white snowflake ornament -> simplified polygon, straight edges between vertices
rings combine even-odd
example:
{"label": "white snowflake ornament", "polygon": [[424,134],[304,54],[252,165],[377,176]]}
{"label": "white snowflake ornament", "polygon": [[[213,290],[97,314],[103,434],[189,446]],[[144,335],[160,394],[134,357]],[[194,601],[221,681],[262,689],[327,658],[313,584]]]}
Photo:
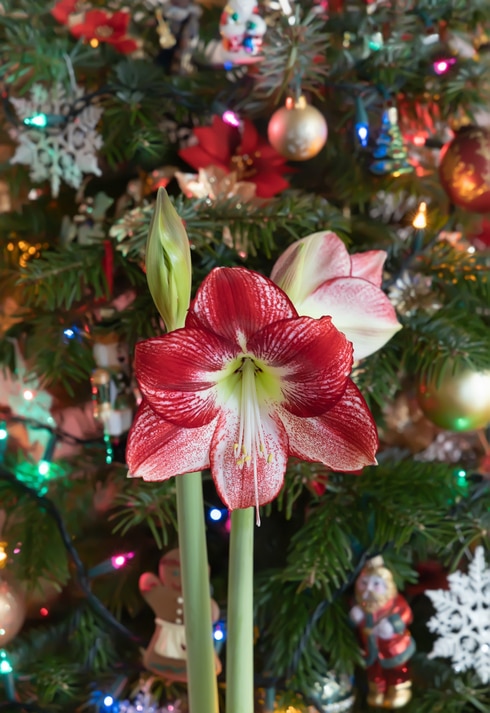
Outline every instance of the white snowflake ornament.
{"label": "white snowflake ornament", "polygon": [[[59,83],[48,89],[40,84],[32,86],[29,98],[10,98],[11,102],[23,127],[11,130],[11,135],[19,144],[15,153],[9,162],[28,165],[30,169],[30,178],[34,183],[50,180],[52,196],[58,196],[62,180],[73,188],[78,189],[82,182],[83,174],[101,175],[97,162],[96,151],[102,147],[102,137],[97,133],[96,128],[103,111],[100,107],[89,105],[64,122],[72,104],[85,95],[81,88],[75,87],[72,96],[67,97],[64,89]],[[26,121],[32,120],[34,116],[40,118],[40,127],[26,125]],[[54,125],[41,126],[44,117],[54,117]]]}
{"label": "white snowflake ornament", "polygon": [[426,591],[427,595],[431,600],[437,611],[436,615],[430,619],[427,625],[431,632],[439,634],[429,658],[440,657],[452,658],[452,667],[457,673],[473,668],[484,685],[490,682],[490,570],[486,565],[483,547],[477,547],[467,575],[458,571],[448,576],[450,587],[449,591],[444,590]]}

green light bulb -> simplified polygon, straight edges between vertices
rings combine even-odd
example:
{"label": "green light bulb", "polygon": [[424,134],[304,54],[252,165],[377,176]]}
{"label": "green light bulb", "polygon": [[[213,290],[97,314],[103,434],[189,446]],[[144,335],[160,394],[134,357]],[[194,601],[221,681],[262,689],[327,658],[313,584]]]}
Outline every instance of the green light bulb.
{"label": "green light bulb", "polygon": [[43,113],[39,113],[41,114],[36,114],[30,117],[26,117],[24,120],[24,124],[38,128],[45,128],[47,125],[47,115]]}
{"label": "green light bulb", "polygon": [[50,465],[51,465],[48,461],[44,460],[39,461],[38,469],[38,473],[42,476],[48,476],[50,471]]}
{"label": "green light bulb", "polygon": [[8,660],[8,659],[4,658],[0,663],[0,674],[7,674],[12,673],[13,669],[11,665]]}

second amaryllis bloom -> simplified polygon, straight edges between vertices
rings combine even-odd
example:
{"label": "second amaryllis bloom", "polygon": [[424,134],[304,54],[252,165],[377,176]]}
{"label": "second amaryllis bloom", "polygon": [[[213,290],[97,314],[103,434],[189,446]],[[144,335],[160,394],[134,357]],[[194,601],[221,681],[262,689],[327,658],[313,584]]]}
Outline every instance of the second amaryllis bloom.
{"label": "second amaryllis bloom", "polygon": [[271,273],[271,279],[283,289],[291,299],[299,314],[317,318],[326,315],[331,316],[334,324],[353,343],[355,360],[366,357],[383,347],[401,327],[394,308],[389,299],[381,288],[383,266],[388,254],[382,250],[374,250],[350,255],[341,239],[332,232],[326,231],[312,234],[290,245],[276,262]]}
{"label": "second amaryllis bloom", "polygon": [[271,501],[281,488],[289,454],[307,461],[320,462],[337,471],[355,471],[374,463],[378,442],[374,420],[361,394],[349,377],[353,361],[351,343],[333,325],[329,316],[318,320],[299,316],[286,294],[266,277],[244,268],[216,268],[204,280],[188,312],[185,328],[137,344],[135,371],[144,398],[130,433],[126,455],[131,475],[150,480],[164,480],[175,475],[209,468],[222,501],[231,509],[259,506]]}

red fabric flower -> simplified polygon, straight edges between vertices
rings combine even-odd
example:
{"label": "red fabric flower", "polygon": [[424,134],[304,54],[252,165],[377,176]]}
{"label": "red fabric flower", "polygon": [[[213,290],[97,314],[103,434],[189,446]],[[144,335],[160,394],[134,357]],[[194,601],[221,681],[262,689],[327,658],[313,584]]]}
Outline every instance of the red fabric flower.
{"label": "red fabric flower", "polygon": [[282,487],[288,456],[321,463],[336,471],[352,471],[374,463],[378,442],[375,424],[363,397],[349,377],[352,366],[352,345],[333,325],[329,316],[318,319],[299,316],[285,293],[264,276],[244,268],[216,268],[204,280],[189,310],[184,328],[139,343],[136,348],[136,375],[144,398],[130,432],[126,456],[131,475],[157,481],[210,467],[215,486],[223,502],[231,509],[263,505],[273,499]]}
{"label": "red fabric flower", "polygon": [[286,189],[290,185],[283,175],[287,170],[286,160],[265,140],[260,137],[256,128],[250,120],[243,119],[242,130],[223,121],[220,116],[214,115],[212,126],[194,128],[194,134],[199,141],[198,145],[179,150],[180,157],[196,170],[204,169],[210,166],[217,166],[228,172],[237,172],[237,180],[255,183],[257,197],[269,198]]}
{"label": "red fabric flower", "polygon": [[56,20],[62,24],[67,25],[69,24],[70,16],[74,15],[78,15],[90,8],[89,4],[79,0],[60,0],[51,10],[51,14]]}
{"label": "red fabric flower", "polygon": [[73,35],[78,38],[83,37],[89,40],[93,39],[110,44],[118,51],[125,54],[128,54],[135,51],[139,46],[136,40],[128,36],[127,32],[130,20],[130,14],[125,11],[120,11],[113,13],[107,13],[101,10],[90,10],[83,15],[83,21],[77,24],[70,25],[70,30]]}

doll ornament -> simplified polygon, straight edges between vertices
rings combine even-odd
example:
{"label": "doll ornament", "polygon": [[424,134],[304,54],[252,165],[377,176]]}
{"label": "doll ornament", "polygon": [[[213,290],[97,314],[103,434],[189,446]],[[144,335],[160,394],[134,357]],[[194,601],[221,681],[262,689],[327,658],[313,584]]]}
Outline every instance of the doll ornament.
{"label": "doll ornament", "polygon": [[[166,681],[187,682],[186,645],[184,619],[184,603],[182,592],[179,549],[168,551],[160,560],[158,577],[152,573],[145,573],[141,575],[139,582],[139,588],[143,597],[153,610],[155,614],[155,631],[149,645],[143,655],[143,664],[147,669]],[[217,603],[210,598],[211,611],[213,624],[219,617],[219,609]],[[215,664],[216,676],[221,672],[221,662],[215,655]]]}
{"label": "doll ornament", "polygon": [[382,557],[376,557],[369,560],[356,581],[355,590],[356,605],[350,610],[350,618],[357,627],[362,646],[367,673],[369,690],[367,700],[368,705],[393,709],[403,707],[411,699],[411,683],[408,662],[415,650],[415,645],[407,627],[412,620],[412,612],[406,600],[398,593],[391,573],[384,565]]}

